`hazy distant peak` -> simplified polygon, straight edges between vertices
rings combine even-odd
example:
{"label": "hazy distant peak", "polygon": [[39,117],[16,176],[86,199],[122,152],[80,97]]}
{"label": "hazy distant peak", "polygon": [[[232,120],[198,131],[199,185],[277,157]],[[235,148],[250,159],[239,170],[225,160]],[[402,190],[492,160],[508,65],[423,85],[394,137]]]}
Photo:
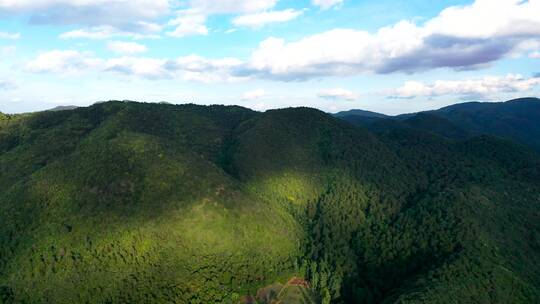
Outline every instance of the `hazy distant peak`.
{"label": "hazy distant peak", "polygon": [[80,107],[72,105],[68,105],[66,106],[58,106],[48,110],[49,111],[62,111],[73,110],[78,108]]}

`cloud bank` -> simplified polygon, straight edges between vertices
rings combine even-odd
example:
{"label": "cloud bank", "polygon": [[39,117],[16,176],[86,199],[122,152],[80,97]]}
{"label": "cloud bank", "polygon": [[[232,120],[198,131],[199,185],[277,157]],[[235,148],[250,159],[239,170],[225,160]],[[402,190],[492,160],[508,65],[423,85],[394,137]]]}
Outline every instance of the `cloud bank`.
{"label": "cloud bank", "polygon": [[409,81],[399,88],[382,93],[388,95],[392,98],[403,99],[407,99],[419,97],[426,97],[430,98],[435,97],[453,95],[459,96],[464,99],[491,98],[495,97],[499,93],[506,93],[525,92],[529,91],[535,87],[540,85],[540,78],[526,78],[521,75],[510,74],[503,77],[497,77],[493,76],[480,79],[444,81],[440,80],[430,84],[414,81]]}
{"label": "cloud bank", "polygon": [[257,13],[242,15],[232,20],[232,24],[236,26],[253,27],[257,28],[271,23],[275,23],[286,22],[294,19],[300,16],[303,12],[298,10],[290,9],[279,11],[266,11]]}
{"label": "cloud bank", "polygon": [[317,94],[319,98],[321,98],[329,100],[338,100],[353,101],[358,99],[359,97],[357,94],[351,91],[340,88],[337,88],[333,89],[329,89],[321,91]]}
{"label": "cloud bank", "polygon": [[312,5],[317,6],[324,10],[340,5],[345,1],[343,0],[312,0]]}
{"label": "cloud bank", "polygon": [[[459,71],[484,68],[506,57],[526,55],[536,59],[540,40],[540,0],[523,1],[519,0],[477,0],[471,5],[450,7],[444,10],[437,16],[419,25],[407,20],[380,29],[373,33],[354,29],[334,29],[293,41],[272,37],[263,40],[246,59],[228,58],[206,58],[194,55],[175,58],[126,57],[106,59],[96,58],[92,55],[73,51],[53,51],[48,54],[42,54],[27,65],[27,71],[50,72],[97,70],[111,71],[118,74],[139,76],[151,79],[165,79],[176,78],[207,82],[255,79],[267,79],[279,81],[304,81],[332,76],[345,77],[368,73],[382,74],[401,73],[408,74],[443,68]],[[168,26],[172,28],[166,35],[177,37],[196,35],[208,35],[209,29],[205,26],[207,15],[232,13],[243,14],[231,21],[238,26],[256,27],[273,22],[283,22],[297,17],[303,12],[294,10],[272,11],[277,0],[262,0],[248,1],[228,0],[216,2],[207,0],[188,1],[190,8],[177,11],[177,17],[169,21]],[[106,39],[114,37],[136,38],[139,34],[104,25],[65,33],[61,37],[66,39],[81,38]],[[156,1],[148,12],[133,14],[141,18],[154,15],[169,8],[169,1]],[[146,21],[137,21],[138,26],[147,33],[158,33],[163,29],[159,25]],[[119,53],[130,54],[144,51],[139,45],[112,46],[108,49],[125,49]],[[56,0],[57,4],[70,2],[72,7],[86,7],[95,5],[96,1],[84,0],[72,1]],[[54,1],[17,1],[18,9],[46,4]],[[123,4],[132,11],[138,12],[135,6],[144,4],[147,0],[141,0]],[[13,1],[0,0],[4,5]],[[100,0],[100,4],[111,0]]]}
{"label": "cloud bank", "polygon": [[95,26],[110,25],[126,30],[130,29],[140,21],[151,20],[169,13],[171,1],[167,0],[135,0],[131,1],[123,0],[0,0],[0,12],[11,14],[25,14],[30,16],[30,22],[36,24],[73,24]]}
{"label": "cloud bank", "polygon": [[336,29],[307,37],[297,41],[288,42],[283,39],[272,37],[263,41],[253,53],[250,60],[239,73],[243,75],[254,75],[261,78],[289,81],[299,81],[330,76],[347,76],[368,73],[388,74],[397,72],[410,73],[440,68],[459,70],[479,69],[508,56],[523,52],[540,43],[540,1],[502,0],[498,1],[486,0],[477,0],[473,5],[447,8],[436,17],[419,26],[410,21],[402,21],[392,26],[384,27],[373,33],[351,29]]}
{"label": "cloud bank", "polygon": [[21,38],[21,34],[20,33],[16,33],[2,32],[0,30],[0,39],[3,39],[16,40]]}

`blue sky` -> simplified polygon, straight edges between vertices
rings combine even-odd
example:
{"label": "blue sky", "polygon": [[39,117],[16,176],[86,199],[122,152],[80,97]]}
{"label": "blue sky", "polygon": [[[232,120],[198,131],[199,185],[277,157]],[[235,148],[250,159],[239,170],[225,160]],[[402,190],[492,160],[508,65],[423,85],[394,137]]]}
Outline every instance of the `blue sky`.
{"label": "blue sky", "polygon": [[235,104],[259,110],[292,106],[309,106],[332,112],[354,108],[394,114],[430,109],[468,100],[501,101],[517,97],[540,96],[540,0],[410,1],[312,0],[301,1],[279,0],[129,0],[0,0],[0,111],[14,113],[42,110],[61,105],[88,105],[98,101],[115,99],[154,102],[217,104]]}

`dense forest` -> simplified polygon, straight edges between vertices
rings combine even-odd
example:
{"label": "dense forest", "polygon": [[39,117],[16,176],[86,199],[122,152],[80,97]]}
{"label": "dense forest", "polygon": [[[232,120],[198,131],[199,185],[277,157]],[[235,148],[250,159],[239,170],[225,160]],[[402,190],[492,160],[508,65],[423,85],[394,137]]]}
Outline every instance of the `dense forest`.
{"label": "dense forest", "polygon": [[[447,116],[430,113],[394,119],[369,114],[369,126],[309,108],[294,108],[257,112],[242,107],[153,104],[113,101],[82,108],[17,115],[0,115],[0,303],[416,303],[540,303],[540,156],[525,135],[511,141],[515,133],[498,135],[480,130],[481,120],[470,118],[469,124],[459,124],[448,117],[465,117],[448,110]],[[513,111],[510,121],[520,121]]]}
{"label": "dense forest", "polygon": [[353,110],[336,113],[335,116],[360,126],[379,131],[383,128],[407,127],[427,131],[445,137],[455,139],[463,139],[475,137],[482,135],[489,135],[512,140],[527,145],[540,152],[540,98],[521,98],[504,102],[467,102],[453,105],[436,110],[395,116],[389,116],[377,113],[359,110]]}

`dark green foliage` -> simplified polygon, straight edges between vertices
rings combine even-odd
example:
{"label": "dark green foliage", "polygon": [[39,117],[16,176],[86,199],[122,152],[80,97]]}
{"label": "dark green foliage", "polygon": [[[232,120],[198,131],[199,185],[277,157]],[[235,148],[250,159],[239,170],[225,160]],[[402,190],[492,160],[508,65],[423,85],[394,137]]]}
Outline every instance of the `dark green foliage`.
{"label": "dark green foliage", "polygon": [[389,116],[382,114],[378,113],[369,111],[355,109],[355,110],[344,111],[338,113],[334,115],[337,117],[343,117],[356,116],[365,117],[382,118],[386,118]]}
{"label": "dark green foliage", "polygon": [[540,151],[540,119],[540,100],[536,98],[524,98],[501,103],[468,103],[447,107],[434,112],[435,114],[445,118],[463,129],[468,130],[472,135],[487,134],[515,140],[528,145]]}
{"label": "dark green foliage", "polygon": [[350,122],[357,125],[365,126],[377,121],[391,118],[392,117],[382,114],[368,111],[360,110],[351,110],[349,111],[345,111],[337,113],[334,116]]}
{"label": "dark green foliage", "polygon": [[[461,141],[457,128],[443,138],[425,130],[429,125],[449,131],[448,122],[428,115],[415,118],[416,128],[405,122],[383,123],[370,132],[313,109],[302,108],[278,110],[259,113],[238,107],[154,104],[107,102],[89,108],[0,117],[0,303],[235,303],[266,286],[282,286],[270,299],[299,304],[313,298],[322,303],[534,303],[540,301],[540,157],[523,146],[488,136],[475,136]],[[285,284],[293,275],[307,279],[309,287]]]}
{"label": "dark green foliage", "polygon": [[470,134],[464,129],[446,119],[434,114],[426,113],[420,113],[404,121],[405,123],[414,128],[425,130],[429,130],[429,131],[447,138],[458,139],[466,138]]}
{"label": "dark green foliage", "polygon": [[380,114],[356,110],[338,113],[334,115],[353,124],[367,127],[373,130],[387,129],[393,127],[397,124],[427,131],[446,137],[456,139],[461,139],[473,137],[484,134],[513,140],[527,145],[540,152],[540,100],[536,98],[522,98],[500,103],[488,103],[472,102],[453,105],[442,109],[414,114],[407,114],[391,117]]}
{"label": "dark green foliage", "polygon": [[6,304],[10,304],[14,302],[14,297],[13,292],[9,287],[5,286],[0,286],[0,303]]}

